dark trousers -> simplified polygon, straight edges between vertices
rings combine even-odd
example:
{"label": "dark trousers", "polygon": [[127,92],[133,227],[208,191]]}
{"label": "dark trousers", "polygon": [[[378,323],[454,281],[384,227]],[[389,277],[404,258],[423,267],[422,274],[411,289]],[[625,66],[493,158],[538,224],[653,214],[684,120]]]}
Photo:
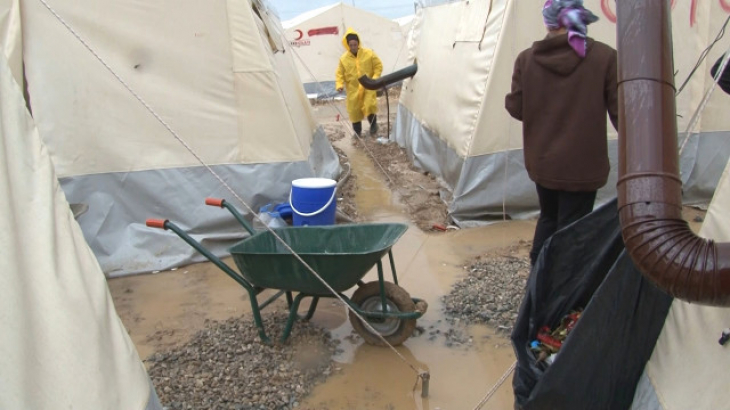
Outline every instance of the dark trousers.
{"label": "dark trousers", "polygon": [[557,231],[567,226],[586,215],[592,211],[596,196],[596,191],[584,192],[572,192],[548,189],[537,184],[536,185],[540,208],[540,214],[535,231],[532,248],[530,254],[531,263],[534,265],[542,247],[544,242],[553,234]]}
{"label": "dark trousers", "polygon": [[[353,123],[353,129],[358,136],[360,136],[362,131],[362,123],[360,120],[359,122]],[[373,124],[375,124],[377,120],[377,118],[375,114],[369,114],[367,118],[371,128],[372,126],[373,128]]]}

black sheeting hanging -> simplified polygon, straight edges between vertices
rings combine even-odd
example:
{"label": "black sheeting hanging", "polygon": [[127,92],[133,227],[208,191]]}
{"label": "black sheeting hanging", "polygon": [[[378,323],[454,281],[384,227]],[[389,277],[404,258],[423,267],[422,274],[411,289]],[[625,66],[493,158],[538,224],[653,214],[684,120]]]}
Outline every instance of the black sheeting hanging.
{"label": "black sheeting hanging", "polygon": [[[615,199],[554,235],[546,242],[528,281],[526,292],[511,338],[518,362],[513,381],[516,409],[533,410],[628,409],[631,405],[637,383],[653,350],[673,299],[659,290],[638,272],[623,247]],[[553,364],[548,367],[543,363],[537,363],[529,345],[536,337],[539,328],[544,325],[555,328],[563,317],[576,308],[584,308],[583,314],[563,345]]]}

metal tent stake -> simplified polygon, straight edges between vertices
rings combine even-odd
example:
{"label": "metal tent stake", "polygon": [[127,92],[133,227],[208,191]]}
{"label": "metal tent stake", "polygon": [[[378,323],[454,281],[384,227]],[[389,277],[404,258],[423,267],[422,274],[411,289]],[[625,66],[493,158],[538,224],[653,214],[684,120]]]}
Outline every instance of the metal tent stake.
{"label": "metal tent stake", "polygon": [[428,372],[424,372],[419,375],[422,381],[422,388],[421,397],[423,398],[427,398],[429,394],[430,373]]}

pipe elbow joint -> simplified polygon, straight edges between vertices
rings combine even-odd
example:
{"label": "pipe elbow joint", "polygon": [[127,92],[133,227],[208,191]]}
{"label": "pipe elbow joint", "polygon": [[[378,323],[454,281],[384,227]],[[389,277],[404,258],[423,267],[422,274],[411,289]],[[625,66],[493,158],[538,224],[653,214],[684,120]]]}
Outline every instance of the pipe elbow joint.
{"label": "pipe elbow joint", "polygon": [[619,211],[622,229],[622,234],[627,250],[639,271],[658,287],[672,296],[688,302],[727,308],[730,304],[730,246],[699,237],[690,228],[675,205],[655,203],[638,203],[622,207]]}

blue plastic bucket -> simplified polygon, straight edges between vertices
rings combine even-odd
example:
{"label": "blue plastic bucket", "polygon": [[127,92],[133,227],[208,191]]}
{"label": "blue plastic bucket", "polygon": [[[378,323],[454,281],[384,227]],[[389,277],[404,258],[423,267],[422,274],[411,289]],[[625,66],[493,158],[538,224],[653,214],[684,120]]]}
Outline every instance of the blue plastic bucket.
{"label": "blue plastic bucket", "polygon": [[335,222],[336,206],[337,202],[335,198],[336,194],[336,181],[324,178],[304,178],[292,181],[289,201],[293,212],[293,225],[298,226],[333,225]]}

